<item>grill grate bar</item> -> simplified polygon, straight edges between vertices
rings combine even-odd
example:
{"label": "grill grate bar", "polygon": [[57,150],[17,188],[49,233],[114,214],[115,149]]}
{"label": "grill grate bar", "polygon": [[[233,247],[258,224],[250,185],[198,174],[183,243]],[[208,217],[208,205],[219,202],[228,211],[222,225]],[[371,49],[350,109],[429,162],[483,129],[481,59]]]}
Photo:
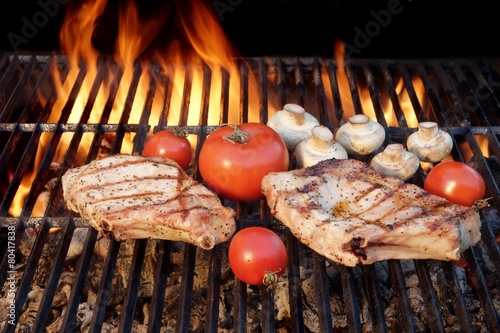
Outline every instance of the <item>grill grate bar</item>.
{"label": "grill grate bar", "polygon": [[262,332],[275,332],[275,321],[274,293],[272,290],[265,289],[261,289],[262,301]]}
{"label": "grill grate bar", "polygon": [[346,313],[348,325],[349,332],[361,332],[361,326],[359,310],[359,305],[358,298],[356,292],[356,288],[355,283],[353,279],[353,269],[346,267],[339,267],[341,279],[344,303],[346,307]]}
{"label": "grill grate bar", "polygon": [[222,250],[220,245],[216,245],[211,253],[208,285],[207,298],[207,308],[206,317],[205,332],[217,332],[218,328],[219,308],[219,303],[221,271],[222,266],[221,262]]}
{"label": "grill grate bar", "polygon": [[287,102],[288,104],[287,87],[285,71],[285,66],[284,61],[282,58],[278,58],[275,62],[276,62],[276,90],[278,97],[278,105],[285,105]]}
{"label": "grill grate bar", "polygon": [[151,309],[148,321],[148,333],[158,332],[160,330],[163,313],[163,306],[165,297],[168,274],[168,268],[170,265],[170,258],[172,246],[172,241],[160,241],[159,248],[157,254],[159,261],[156,267],[152,297],[151,302]]}
{"label": "grill grate bar", "polygon": [[478,266],[479,254],[477,254],[477,250],[472,248],[465,251],[464,254],[465,258],[467,259],[468,267],[471,273],[471,278],[473,282],[473,286],[477,291],[479,301],[480,300],[484,314],[485,321],[488,327],[492,332],[496,332],[500,331],[500,322],[493,303],[485,278],[480,267]]}
{"label": "grill grate bar", "polygon": [[300,61],[298,58],[295,58],[293,64],[294,75],[296,91],[293,97],[296,98],[298,104],[302,105],[306,105],[306,87],[304,79],[304,75]]}
{"label": "grill grate bar", "polygon": [[190,327],[190,320],[192,301],[193,280],[194,276],[194,270],[197,250],[195,246],[186,244],[184,254],[184,265],[182,275],[181,286],[180,290],[182,296],[180,302],[178,319],[177,326],[177,332],[185,332],[189,331]]}
{"label": "grill grate bar", "polygon": [[333,332],[332,321],[331,308],[330,304],[328,282],[328,277],[326,272],[325,261],[322,257],[315,253],[313,258],[315,270],[317,277],[315,280],[316,284],[315,288],[319,296],[318,303],[322,304],[319,308],[318,319],[325,332]]}
{"label": "grill grate bar", "polygon": [[65,259],[71,242],[72,235],[75,229],[74,225],[70,220],[65,229],[54,261],[54,265],[52,269],[48,283],[46,284],[44,293],[35,321],[33,332],[44,332],[47,319],[50,313],[52,303],[63,268]]}
{"label": "grill grate bar", "polygon": [[393,76],[392,76],[389,68],[385,62],[380,65],[386,88],[391,102],[393,106],[393,108],[399,127],[407,128],[408,124],[400,104],[399,99],[396,93],[396,88],[394,82]]}
{"label": "grill grate bar", "polygon": [[419,284],[421,289],[424,302],[429,310],[427,314],[430,318],[426,321],[429,323],[432,332],[445,332],[445,329],[442,316],[439,308],[440,306],[434,289],[432,285],[432,281],[429,272],[429,267],[425,261],[421,260],[416,260],[415,262],[416,270],[418,277]]}
{"label": "grill grate bar", "polygon": [[247,123],[249,119],[249,69],[245,64],[240,62],[239,65],[241,79],[240,80],[240,114],[239,123]]}
{"label": "grill grate bar", "polygon": [[353,65],[351,61],[346,61],[345,65],[344,66],[345,73],[347,77],[348,82],[350,91],[350,100],[352,101],[354,109],[355,114],[363,114],[363,110],[360,97],[359,94],[356,80],[355,73],[353,69]]}
{"label": "grill grate bar", "polygon": [[305,332],[304,324],[302,300],[300,281],[300,259],[298,253],[298,241],[290,232],[286,232],[286,244],[289,262],[288,263],[288,275],[290,308],[293,309],[291,316],[291,325],[294,332]]}
{"label": "grill grate bar", "polygon": [[313,79],[315,87],[316,96],[315,97],[317,101],[318,107],[318,112],[319,114],[318,119],[320,123],[327,126],[331,128],[330,123],[329,117],[327,111],[327,99],[325,94],[325,90],[322,79],[320,67],[321,65],[318,59],[314,59],[312,64],[313,70]]}
{"label": "grill grate bar", "polygon": [[187,125],[189,112],[189,108],[191,96],[191,92],[193,77],[193,70],[191,67],[187,67],[185,73],[184,77],[183,96],[182,94],[181,115],[179,121],[179,126],[183,126]]}
{"label": "grill grate bar", "polygon": [[[182,263],[179,295],[174,325],[178,331],[188,331],[194,326],[198,299],[196,292],[198,270],[207,258],[208,277],[203,295],[207,308],[203,321],[204,332],[218,332],[222,325],[231,325],[236,333],[251,330],[256,317],[261,322],[259,329],[264,332],[274,331],[279,324],[296,332],[306,332],[311,309],[304,287],[304,275],[312,274],[316,323],[321,331],[337,331],[336,313],[330,302],[339,294],[347,319],[347,329],[351,332],[371,331],[386,332],[395,329],[407,332],[420,332],[423,324],[428,331],[445,332],[453,322],[465,331],[474,332],[478,325],[468,306],[472,302],[478,301],[490,332],[499,330],[496,291],[490,291],[490,276],[500,277],[500,249],[496,239],[497,218],[482,212],[483,245],[466,252],[467,270],[472,283],[470,292],[463,289],[463,278],[451,262],[419,261],[391,261],[353,268],[333,264],[334,271],[324,259],[297,241],[293,235],[270,216],[265,200],[252,204],[236,204],[238,228],[261,224],[283,232],[289,256],[287,279],[290,317],[285,324],[276,320],[275,292],[246,285],[234,277],[221,259],[227,248],[221,245],[206,253],[190,245],[174,249],[170,241],[156,241],[153,291],[144,320],[150,333],[162,328],[167,288],[173,280],[174,257]],[[30,302],[28,294],[37,276],[42,253],[49,239],[49,228],[60,227],[61,242],[51,268],[33,330],[42,332],[47,323],[64,262],[76,228],[89,227],[86,220],[72,216],[61,201],[61,178],[68,167],[95,159],[103,148],[118,153],[130,133],[134,138],[132,153],[140,153],[151,127],[156,131],[175,127],[168,124],[173,87],[173,77],[157,75],[155,71],[135,66],[119,124],[107,124],[117,99],[123,73],[118,69],[113,77],[100,123],[86,124],[95,105],[99,92],[104,86],[109,68],[100,66],[92,85],[79,124],[66,124],[88,74],[83,65],[57,123],[45,124],[57,98],[51,85],[48,65],[42,68],[32,57],[20,62],[17,57],[3,69],[0,86],[5,85],[10,96],[0,95],[1,117],[20,120],[16,123],[0,123],[0,140],[7,140],[1,156],[0,177],[12,172],[12,177],[1,197],[0,216],[2,225],[16,225],[17,248],[26,228],[39,227],[37,238],[23,269],[24,275],[17,291],[16,315]],[[436,120],[452,135],[454,142],[453,159],[463,161],[469,158],[457,146],[467,146],[472,156],[468,161],[481,172],[486,181],[488,195],[493,196],[492,207],[500,202],[495,160],[500,154],[497,92],[496,77],[478,62],[417,61],[404,63],[387,61],[349,60],[344,66],[350,96],[341,96],[340,81],[335,60],[305,59],[260,59],[238,64],[242,79],[237,92],[230,90],[230,75],[222,69],[220,123],[227,123],[230,96],[240,97],[239,121],[246,122],[250,115],[250,70],[257,74],[260,98],[259,120],[266,122],[270,106],[292,102],[302,104],[319,118],[320,122],[335,130],[344,120],[343,100],[351,97],[355,113],[363,113],[367,96],[377,118],[386,127],[387,143],[403,142],[417,129],[408,127],[410,119],[404,114],[398,89],[403,84],[419,121]],[[188,125],[189,103],[194,82],[193,70],[186,70],[179,125],[186,125],[188,132],[196,137],[195,160],[205,139],[217,126],[208,126],[209,106],[211,102],[212,71],[204,65],[199,125]],[[147,244],[153,241],[137,240],[134,244],[119,322],[120,331],[131,331],[140,308],[139,296]],[[122,248],[119,242],[109,241],[90,330],[102,330],[116,292],[112,280],[120,272],[117,266]],[[79,308],[90,272],[96,244],[100,239],[93,228],[89,228],[76,271],[77,276],[63,319],[64,330],[77,329]],[[23,206],[21,217],[8,217],[7,211],[20,184],[29,169],[42,136],[49,137],[48,145]],[[30,217],[38,195],[51,176],[58,180],[43,217]],[[418,280],[418,289],[426,306],[427,319],[414,312],[407,270],[413,263]],[[141,106],[140,124],[128,124],[145,76],[152,78],[144,85],[145,99]],[[50,166],[65,135],[72,135],[61,167],[54,171]],[[32,85],[50,96],[41,103],[37,93],[30,90],[27,105],[18,110],[21,97]],[[233,294],[222,300],[233,321],[221,323],[220,294],[230,287]],[[6,243],[0,238],[2,259],[0,281],[5,283],[7,276]],[[399,127],[388,127],[385,102],[391,102]],[[164,98],[157,126],[151,125],[157,94]],[[488,138],[492,158],[483,156],[477,135]],[[79,148],[88,133],[93,140],[86,156],[79,156]],[[414,85],[415,73],[422,82],[425,92],[423,100]],[[383,310],[397,302],[398,317],[393,318]],[[411,181],[421,186],[426,175],[420,169]],[[60,65],[62,83],[69,73],[64,60]],[[391,300],[380,289],[390,283]],[[31,124],[31,113],[39,110],[39,119]],[[388,269],[387,282],[377,274]],[[432,278],[441,279],[445,287],[438,286]],[[466,114],[472,109],[478,112],[472,118]],[[195,178],[202,181],[195,165]],[[7,325],[4,331],[13,331],[12,325]],[[303,270],[303,264],[309,264],[313,267]],[[492,263],[483,263],[488,256]],[[444,317],[449,311],[453,318]]]}
{"label": "grill grate bar", "polygon": [[210,94],[209,94],[211,87],[211,80],[212,72],[207,66],[203,66],[203,80],[202,84],[203,86],[202,90],[201,103],[201,108],[200,125],[205,126],[208,124],[208,119],[210,100]]}
{"label": "grill grate bar", "polygon": [[383,112],[379,96],[379,91],[376,86],[374,80],[375,80],[373,74],[373,69],[368,66],[370,65],[363,63],[362,67],[369,91],[377,120],[377,122],[385,128],[389,127],[388,125]]}
{"label": "grill grate bar", "polygon": [[332,93],[332,100],[335,118],[331,119],[333,124],[330,124],[336,128],[340,127],[343,120],[343,116],[342,103],[339,91],[339,85],[336,74],[337,70],[337,66],[335,62],[331,60],[327,62],[326,69],[330,83],[330,89]]}
{"label": "grill grate bar", "polygon": [[[3,110],[0,116],[0,121],[5,122],[7,118],[7,113],[4,109],[10,98],[14,87],[18,87],[18,85],[10,83],[15,79],[15,75],[19,66],[20,66],[18,57],[14,56],[9,59],[7,67],[3,72],[0,81],[0,105],[2,110]],[[2,60],[6,59],[3,55]]]}
{"label": "grill grate bar", "polygon": [[443,111],[440,105],[439,100],[436,89],[429,78],[429,74],[423,64],[419,63],[417,66],[417,72],[422,81],[424,85],[429,102],[431,106],[430,113],[428,117],[428,121],[434,121],[438,123],[440,127],[448,128],[450,127],[447,119],[441,116]]}
{"label": "grill grate bar", "polygon": [[374,265],[362,267],[363,274],[364,278],[364,287],[366,291],[368,303],[371,311],[370,319],[372,320],[373,324],[373,333],[384,333],[388,331],[383,311],[378,284],[377,277]]}
{"label": "grill grate bar", "polygon": [[410,74],[407,66],[400,64],[397,68],[397,72],[402,76],[404,87],[407,92],[411,102],[412,108],[419,123],[427,120],[422,105],[419,100]]}
{"label": "grill grate bar", "polygon": [[461,329],[470,332],[474,331],[472,326],[471,319],[469,315],[465,301],[463,296],[458,285],[456,273],[453,267],[453,263],[447,262],[443,262],[441,265],[443,269],[444,278],[447,282],[447,290],[450,294],[450,303],[453,309],[460,324]]}
{"label": "grill grate bar", "polygon": [[494,233],[490,224],[488,220],[485,219],[487,223],[483,223],[481,229],[481,236],[484,241],[484,245],[487,250],[489,254],[489,257],[493,263],[493,265],[495,268],[497,276],[500,276],[500,247],[497,241]]}
{"label": "grill grate bar", "polygon": [[237,278],[234,285],[234,296],[235,300],[234,309],[234,331],[241,333],[247,332],[246,322],[247,316],[246,317],[247,309],[247,285]]}
{"label": "grill grate bar", "polygon": [[409,301],[407,291],[401,266],[400,262],[393,260],[388,260],[391,279],[393,283],[395,295],[399,306],[397,308],[401,312],[398,316],[401,320],[398,321],[400,332],[416,332],[415,324],[414,322],[413,315]]}
{"label": "grill grate bar", "polygon": [[127,285],[126,296],[123,305],[124,310],[121,317],[119,328],[119,332],[130,332],[132,331],[134,315],[136,311],[137,298],[141,277],[141,273],[145,256],[146,247],[148,240],[146,239],[135,240],[134,250],[130,272],[127,281]]}
{"label": "grill grate bar", "polygon": [[[0,116],[0,122],[4,123],[9,121],[13,112],[15,106],[19,105],[21,103],[20,99],[25,98],[25,90],[28,83],[29,78],[31,78],[35,69],[36,64],[36,60],[32,57],[29,62],[27,67],[24,70],[20,78],[15,85],[14,91],[11,93],[7,103],[4,107],[0,107],[3,110]],[[0,91],[4,92],[5,90],[0,85]],[[21,122],[26,119],[20,119]],[[34,94],[35,90],[31,93]]]}
{"label": "grill grate bar", "polygon": [[121,243],[111,239],[109,246],[103,270],[103,274],[98,292],[91,323],[89,332],[101,332],[104,321],[106,312],[106,306],[111,295],[111,286],[120,248]]}
{"label": "grill grate bar", "polygon": [[230,101],[229,94],[230,86],[229,82],[230,76],[227,70],[223,69],[221,70],[222,78],[221,101],[220,110],[221,108],[220,120],[219,124],[227,124],[229,120],[228,118],[229,114],[229,99]]}
{"label": "grill grate bar", "polygon": [[262,58],[257,64],[257,68],[258,86],[259,84],[258,91],[260,97],[261,95],[261,101],[259,111],[259,121],[262,123],[267,123],[268,119],[268,80],[266,74],[268,71],[266,64]]}
{"label": "grill grate bar", "polygon": [[[500,124],[500,116],[498,112],[500,103],[498,101],[497,94],[495,94],[500,86],[500,78],[497,73],[494,72],[486,66],[482,66],[483,70],[479,69],[479,64],[475,61],[470,61],[469,64],[473,76],[477,83],[471,83],[466,81],[469,85],[467,90],[463,91],[469,91],[471,96],[480,104],[484,105],[483,109],[488,111],[485,119],[489,124],[493,123]],[[457,74],[459,81],[463,82],[462,76]],[[460,74],[461,74],[464,69],[460,66]],[[480,93],[485,89],[487,93]],[[476,88],[473,88],[475,84]]]}
{"label": "grill grate bar", "polygon": [[85,283],[89,270],[94,248],[97,238],[97,232],[94,228],[89,228],[87,234],[79,263],[76,272],[76,278],[71,291],[71,296],[69,300],[62,327],[65,331],[72,332],[75,328],[77,313]]}

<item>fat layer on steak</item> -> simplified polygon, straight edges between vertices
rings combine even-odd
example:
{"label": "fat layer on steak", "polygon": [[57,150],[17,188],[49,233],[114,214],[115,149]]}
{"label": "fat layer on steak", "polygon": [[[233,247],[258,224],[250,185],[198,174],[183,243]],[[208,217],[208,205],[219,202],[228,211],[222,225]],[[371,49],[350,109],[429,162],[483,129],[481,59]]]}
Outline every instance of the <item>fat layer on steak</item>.
{"label": "fat layer on steak", "polygon": [[343,160],[330,159],[319,163],[311,167],[284,172],[273,172],[264,177],[262,181],[262,189],[267,199],[268,204],[277,219],[284,223],[300,241],[328,259],[349,266],[391,259],[424,259],[457,260],[464,249],[476,244],[480,239],[480,218],[476,209],[453,204],[444,199],[428,193],[418,186],[404,182],[396,178],[382,175],[364,163],[353,159]]}
{"label": "fat layer on steak", "polygon": [[215,194],[184,172],[177,163],[169,159],[121,154],[107,157],[67,171],[62,178],[64,198],[68,208],[88,219],[91,225],[109,238],[120,240],[140,238],[154,238],[188,242],[205,249],[210,249],[214,246],[229,239],[235,232],[234,210],[223,206]]}

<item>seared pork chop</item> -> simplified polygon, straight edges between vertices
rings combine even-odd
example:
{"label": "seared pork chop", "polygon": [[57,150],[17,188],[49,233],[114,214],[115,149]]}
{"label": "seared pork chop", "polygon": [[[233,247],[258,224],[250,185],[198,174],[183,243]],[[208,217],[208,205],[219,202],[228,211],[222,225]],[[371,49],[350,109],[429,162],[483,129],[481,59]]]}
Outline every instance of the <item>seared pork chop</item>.
{"label": "seared pork chop", "polygon": [[87,218],[92,226],[110,238],[121,240],[136,238],[152,238],[174,240],[187,242],[205,249],[210,249],[215,245],[229,239],[235,232],[234,210],[223,206],[215,194],[184,172],[177,163],[169,159],[128,155],[114,155],[90,163],[90,164],[68,170],[62,177],[64,196],[68,208]]}
{"label": "seared pork chop", "polygon": [[442,198],[432,195],[415,185],[404,182],[396,178],[382,175],[364,163],[353,159],[345,160],[330,159],[319,163],[311,167],[284,172],[274,172],[265,176],[262,182],[262,189],[267,199],[268,204],[278,220],[285,224],[300,241],[325,257],[347,266],[352,266],[390,259],[424,259],[457,260],[464,249],[474,245],[480,240],[480,218],[476,209],[453,204]]}

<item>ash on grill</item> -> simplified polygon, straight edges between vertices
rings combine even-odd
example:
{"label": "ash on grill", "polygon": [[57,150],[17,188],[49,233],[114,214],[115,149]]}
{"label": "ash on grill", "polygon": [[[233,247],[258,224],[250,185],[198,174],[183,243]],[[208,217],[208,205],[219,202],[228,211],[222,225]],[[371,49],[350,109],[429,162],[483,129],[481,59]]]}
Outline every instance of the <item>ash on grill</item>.
{"label": "ash on grill", "polygon": [[[353,269],[351,273],[356,289],[361,311],[361,323],[365,332],[373,331],[369,306],[362,279],[363,271],[370,270],[379,284],[381,298],[389,331],[397,331],[400,311],[391,280],[391,268],[389,263],[383,262],[367,267]],[[89,228],[75,228],[69,248],[51,306],[45,332],[61,332],[67,305],[70,299],[74,281],[78,278],[76,269],[89,232]],[[102,328],[103,332],[118,332],[121,317],[134,253],[135,241],[126,241],[121,243]],[[59,230],[50,234],[43,251],[27,301],[19,320],[17,332],[31,332],[34,324],[44,291],[63,232]],[[76,328],[83,332],[89,331],[95,305],[98,300],[98,293],[111,240],[99,237],[95,245],[88,275],[76,316]],[[148,240],[145,251],[132,332],[147,332],[151,299],[154,291],[154,276],[162,241]],[[177,321],[184,258],[184,243],[173,243],[172,248],[166,288],[161,332],[175,332]],[[308,332],[321,332],[318,317],[317,278],[314,267],[315,253],[300,245],[300,257],[306,259],[301,262],[300,272],[301,290],[304,306],[304,324]],[[210,251],[197,250],[194,271],[191,332],[203,332],[207,306],[207,290],[210,262]],[[430,325],[427,304],[420,290],[417,269],[413,261],[401,261],[400,264],[409,296],[409,304],[415,316],[415,327],[418,332],[424,332]],[[459,322],[455,318],[452,301],[446,286],[446,276],[439,262],[430,261],[426,266],[446,321],[446,332],[462,332]],[[221,293],[219,299],[219,332],[230,332],[233,325],[235,296],[234,281],[225,256],[221,256]],[[334,327],[340,331],[347,328],[347,319],[342,292],[342,268],[327,262],[326,271],[331,285],[329,299]],[[452,267],[471,316],[473,326],[479,329],[483,324],[483,315],[480,304],[472,295],[473,283],[468,279],[466,266],[456,265]],[[274,302],[278,331],[286,332],[291,316],[288,281],[285,274],[274,291]],[[259,307],[263,290],[249,286],[247,304],[248,310],[247,329],[251,332],[262,331]],[[25,231],[19,248],[18,261],[26,263],[38,233],[30,228]],[[493,265],[485,254],[480,258],[494,296],[500,294],[498,278]],[[6,318],[6,297],[2,297],[3,303],[0,308],[0,318]],[[18,266],[17,284],[23,275],[23,266]],[[500,312],[500,299],[495,299],[496,310]],[[217,251],[227,251],[227,243]],[[4,320],[0,325],[1,330],[7,324]]]}
{"label": "ash on grill", "polygon": [[[238,226],[264,225],[274,230],[284,239],[289,255],[289,266],[274,290],[246,285],[235,279],[227,262],[227,242],[208,252],[182,243],[152,240],[117,242],[102,238],[81,218],[72,216],[61,200],[60,177],[64,169],[103,154],[118,152],[126,134],[136,134],[135,151],[140,150],[152,126],[141,124],[66,124],[26,123],[26,110],[42,111],[52,106],[51,99],[43,108],[35,103],[27,106],[20,95],[34,96],[32,87],[51,86],[47,69],[32,56],[25,60],[16,56],[4,60],[0,88],[0,141],[6,142],[0,156],[0,176],[11,181],[1,183],[0,219],[2,236],[15,229],[15,270],[9,269],[9,246],[6,237],[0,237],[0,285],[0,329],[6,332],[60,331],[64,329],[83,331],[191,332],[289,332],[345,332],[496,332],[500,330],[500,252],[496,238],[500,230],[498,178],[500,174],[498,161],[500,129],[498,84],[500,75],[481,61],[470,60],[446,63],[441,61],[357,61],[340,66],[332,59],[252,59],[252,70],[257,76],[261,94],[259,117],[264,123],[269,115],[269,105],[282,105],[291,102],[303,105],[325,125],[335,130],[341,125],[349,107],[356,113],[371,112],[386,129],[388,143],[402,143],[417,127],[411,126],[408,112],[402,108],[403,98],[396,89],[402,81],[412,112],[418,121],[434,121],[447,128],[454,140],[453,158],[473,165],[485,178],[492,205],[481,212],[483,238],[481,243],[465,252],[463,261],[445,262],[429,260],[388,261],[352,268],[329,262],[296,240],[284,226],[273,218],[264,201],[245,204],[225,203],[236,208]],[[20,215],[11,217],[7,211],[27,169],[18,156],[29,157],[35,153],[38,140],[42,132],[53,133],[56,142],[64,132],[72,132],[75,138],[61,161],[53,161],[55,144],[47,149],[50,162],[45,160],[37,174]],[[187,128],[197,139],[197,150],[213,128],[200,116],[200,124]],[[77,156],[79,141],[86,132],[94,134],[94,141],[87,156]],[[12,275],[15,279],[15,326],[9,323],[9,294]],[[248,119],[246,85],[242,82],[240,121]],[[483,156],[477,140],[482,137],[488,138],[490,154]],[[422,185],[425,170],[420,169],[410,181]],[[413,82],[419,82],[425,93],[425,99],[418,97]],[[390,105],[395,118],[389,121],[384,112]],[[222,88],[221,101],[227,100],[229,92]],[[476,107],[472,114],[460,106]],[[157,82],[148,88],[168,86]],[[149,110],[145,107],[143,118],[147,121]],[[180,119],[182,126],[188,117],[185,113]],[[166,121],[162,115],[159,126],[163,128]],[[246,70],[241,67],[242,77],[248,77]],[[469,151],[457,149],[462,145],[469,147]],[[351,98],[346,103],[345,88]],[[186,86],[192,85],[186,73]],[[41,207],[34,204],[39,196]],[[337,77],[343,70],[346,77]],[[51,183],[55,192],[50,195]],[[181,111],[188,112],[186,104]],[[219,121],[225,122],[226,114]]]}

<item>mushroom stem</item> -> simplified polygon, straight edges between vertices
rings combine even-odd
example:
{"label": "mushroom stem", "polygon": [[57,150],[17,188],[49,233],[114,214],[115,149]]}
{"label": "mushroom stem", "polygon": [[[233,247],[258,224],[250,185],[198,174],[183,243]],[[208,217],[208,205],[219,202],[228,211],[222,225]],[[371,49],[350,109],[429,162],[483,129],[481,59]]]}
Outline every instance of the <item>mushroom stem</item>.
{"label": "mushroom stem", "polygon": [[305,122],[305,110],[302,106],[295,104],[288,103],[290,104],[284,104],[283,110],[287,112],[285,114],[291,117],[293,122],[294,122],[298,125],[303,125]]}
{"label": "mushroom stem", "polygon": [[407,180],[416,172],[420,164],[417,156],[410,152],[404,150],[403,144],[388,144],[384,151],[378,154],[371,160],[370,164],[375,170],[384,174],[398,178],[402,180]]}
{"label": "mushroom stem", "polygon": [[356,128],[356,130],[362,131],[366,131],[370,130],[370,119],[366,115],[360,114],[356,114],[358,115],[351,116],[348,120],[349,123]]}
{"label": "mushroom stem", "polygon": [[324,150],[332,147],[333,141],[333,134],[327,127],[321,126],[317,126],[312,129],[312,141],[311,143],[313,147],[319,150]]}
{"label": "mushroom stem", "polygon": [[342,125],[336,132],[335,140],[344,147],[349,154],[356,154],[367,155],[377,150],[383,143],[385,139],[385,129],[377,122],[370,120],[370,118],[362,114],[358,114],[348,118],[348,122]]}
{"label": "mushroom stem", "polygon": [[437,123],[433,122],[422,122],[418,124],[418,126],[419,132],[418,132],[421,139],[425,141],[428,141],[437,136],[439,132],[439,129]]}
{"label": "mushroom stem", "polygon": [[404,151],[404,149],[403,145],[399,144],[388,144],[383,153],[387,160],[393,163],[395,163],[400,162]]}

